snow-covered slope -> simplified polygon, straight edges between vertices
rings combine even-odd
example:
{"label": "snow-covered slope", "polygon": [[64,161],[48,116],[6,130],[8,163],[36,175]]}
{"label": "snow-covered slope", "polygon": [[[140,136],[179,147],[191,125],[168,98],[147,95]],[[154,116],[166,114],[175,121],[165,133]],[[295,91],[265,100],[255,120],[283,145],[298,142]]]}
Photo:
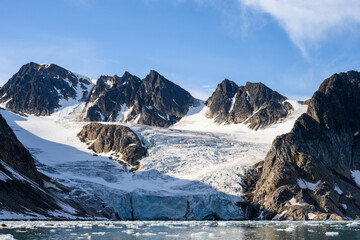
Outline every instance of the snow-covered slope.
{"label": "snow-covered slope", "polygon": [[203,105],[191,110],[182,120],[168,129],[132,124],[128,124],[139,136],[143,137],[149,148],[149,155],[140,161],[140,169],[136,172],[126,172],[121,165],[105,156],[95,156],[76,136],[85,123],[73,121],[68,112],[76,113],[80,105],[71,106],[68,111],[64,109],[50,116],[44,117],[29,116],[25,118],[6,111],[0,112],[11,126],[19,139],[30,151],[37,161],[37,168],[42,172],[71,189],[69,197],[81,201],[100,198],[110,207],[114,209],[121,219],[239,219],[243,218],[243,212],[235,203],[242,201],[241,194],[241,182],[244,168],[264,159],[272,141],[276,135],[284,133],[290,130],[296,118],[307,109],[306,107],[295,102],[291,102],[295,109],[294,113],[284,121],[264,130],[253,131],[241,124],[222,126],[217,125],[211,120],[206,117],[207,108]]}
{"label": "snow-covered slope", "polygon": [[183,117],[179,122],[175,124],[171,127],[172,129],[196,131],[205,132],[211,132],[219,134],[224,134],[229,135],[236,139],[246,142],[251,142],[271,144],[271,143],[275,138],[277,136],[290,131],[297,118],[307,110],[307,105],[304,105],[297,101],[293,100],[285,100],[293,106],[294,110],[286,119],[283,119],[278,122],[267,127],[267,128],[256,131],[250,129],[244,124],[230,124],[228,125],[224,124],[218,125],[214,119],[207,118],[209,109],[202,101],[201,105],[195,108],[191,108],[186,116]]}

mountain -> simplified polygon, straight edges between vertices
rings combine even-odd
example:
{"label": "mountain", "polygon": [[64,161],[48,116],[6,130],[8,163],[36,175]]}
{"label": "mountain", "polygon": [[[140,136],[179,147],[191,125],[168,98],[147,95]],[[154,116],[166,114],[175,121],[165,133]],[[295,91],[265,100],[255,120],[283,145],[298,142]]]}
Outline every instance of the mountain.
{"label": "mountain", "polygon": [[0,90],[0,101],[5,107],[15,111],[37,115],[49,115],[61,108],[78,103],[86,100],[93,86],[93,85],[90,79],[71,72],[54,64],[38,64],[31,62],[30,63],[23,65],[20,69]]}
{"label": "mountain", "polygon": [[[67,109],[65,115],[73,114],[78,119],[87,121],[132,122],[146,125],[167,127],[179,121],[188,111],[190,106],[196,105],[198,101],[192,97],[190,93],[153,70],[142,80],[126,71],[122,77],[116,76],[101,76],[94,86],[91,79],[74,73],[54,64],[37,64],[32,62],[22,66],[18,72],[0,89],[0,104],[6,108],[16,112],[31,114],[38,116],[50,115],[72,105],[72,110]],[[84,109],[82,103],[86,104]]]}
{"label": "mountain", "polygon": [[206,101],[206,105],[209,107],[208,116],[210,118],[214,118],[218,124],[224,123],[228,124],[239,123],[249,124],[249,127],[256,130],[260,128],[264,128],[269,125],[276,122],[281,119],[286,117],[294,110],[290,103],[285,101],[288,99],[277,92],[272,90],[263,84],[261,83],[253,83],[247,82],[245,86],[239,86],[235,83],[227,79],[226,79],[220,83],[210,98]]}
{"label": "mountain", "polygon": [[250,202],[248,209],[253,218],[274,219],[317,220],[336,219],[360,219],[360,138],[359,134],[360,128],[360,72],[350,71],[346,73],[336,74],[325,80],[314,94],[309,103],[307,112],[298,118],[290,132],[276,138],[264,161],[248,172],[246,184],[249,193],[248,198]]}
{"label": "mountain", "polygon": [[110,121],[133,122],[140,124],[163,127],[167,127],[179,121],[188,111],[190,106],[196,103],[195,99],[184,89],[168,80],[157,72],[153,70],[142,80],[126,72],[122,77],[114,76],[113,77],[105,76],[100,77],[87,103],[86,108],[85,120],[90,121]]}

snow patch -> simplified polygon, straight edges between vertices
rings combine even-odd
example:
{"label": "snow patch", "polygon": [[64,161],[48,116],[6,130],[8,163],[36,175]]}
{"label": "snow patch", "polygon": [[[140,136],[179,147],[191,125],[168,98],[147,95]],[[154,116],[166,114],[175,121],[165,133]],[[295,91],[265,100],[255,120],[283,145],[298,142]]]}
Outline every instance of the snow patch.
{"label": "snow patch", "polygon": [[122,104],[121,106],[121,110],[118,112],[115,122],[119,122],[124,120],[124,114],[128,109],[127,105],[126,104]]}
{"label": "snow patch", "polygon": [[231,100],[231,106],[229,112],[228,110],[229,114],[232,110],[234,106],[236,99],[237,94],[236,92],[234,96]]}
{"label": "snow patch", "polygon": [[133,122],[136,123],[138,123],[140,119],[141,115],[140,113],[134,120]]}
{"label": "snow patch", "polygon": [[295,205],[296,207],[296,205],[300,206],[303,204],[298,203],[296,199],[295,198],[294,196],[293,198],[289,200],[289,202],[291,205]]}
{"label": "snow patch", "polygon": [[128,121],[128,118],[130,114],[131,114],[133,110],[133,106],[131,106],[131,107],[125,110],[126,109],[124,109],[122,121],[124,122]]}
{"label": "snow patch", "polygon": [[166,121],[167,119],[163,116],[161,114],[157,113],[157,115],[161,118]]}
{"label": "snow patch", "polygon": [[248,103],[249,103],[251,107],[253,106],[251,102],[250,101],[250,95],[248,91],[246,91],[246,99]]}
{"label": "snow patch", "polygon": [[4,102],[0,103],[0,107],[6,109],[7,107],[6,106],[8,103],[9,102],[13,99],[11,98],[9,99]]}
{"label": "snow patch", "polygon": [[360,171],[358,170],[353,170],[355,171],[351,171],[352,175],[353,178],[357,185],[360,187]]}
{"label": "snow patch", "polygon": [[12,178],[8,176],[8,175],[1,171],[0,172],[0,181],[6,182],[7,180],[11,180]]}
{"label": "snow patch", "polygon": [[334,191],[335,191],[340,195],[344,192],[336,185],[335,184]]}
{"label": "snow patch", "polygon": [[108,88],[112,88],[113,86],[113,82],[109,80],[108,79],[105,83],[110,87]]}
{"label": "snow patch", "polygon": [[287,212],[287,210],[283,211],[279,216],[279,214],[275,214],[277,215],[271,220],[280,220],[282,216],[286,214]]}
{"label": "snow patch", "polygon": [[321,180],[317,181],[319,182],[314,183],[308,182],[300,178],[296,180],[298,181],[297,182],[300,188],[304,189],[308,189],[312,191],[314,191],[316,188],[321,182]]}

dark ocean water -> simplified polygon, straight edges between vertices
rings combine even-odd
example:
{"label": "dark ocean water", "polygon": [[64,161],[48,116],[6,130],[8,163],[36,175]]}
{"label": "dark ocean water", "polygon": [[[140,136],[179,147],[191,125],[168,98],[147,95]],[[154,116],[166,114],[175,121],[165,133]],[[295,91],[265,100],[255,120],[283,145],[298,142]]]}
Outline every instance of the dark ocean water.
{"label": "dark ocean water", "polygon": [[181,221],[135,221],[133,222],[123,221],[18,221],[2,221],[0,224],[6,224],[0,228],[0,240],[7,239],[223,239],[258,239],[262,240],[269,239],[329,239],[360,239],[360,221],[311,221],[304,222],[282,221],[189,221],[185,222]]}

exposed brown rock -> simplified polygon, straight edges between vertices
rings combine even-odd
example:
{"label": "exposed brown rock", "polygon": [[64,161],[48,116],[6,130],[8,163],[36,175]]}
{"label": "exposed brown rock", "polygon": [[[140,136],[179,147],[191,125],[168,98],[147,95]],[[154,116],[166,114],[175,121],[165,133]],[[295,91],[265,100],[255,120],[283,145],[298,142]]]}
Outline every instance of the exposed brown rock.
{"label": "exposed brown rock", "polygon": [[117,125],[111,125],[95,123],[91,123],[84,126],[82,130],[78,133],[78,137],[79,137],[81,141],[90,143],[89,149],[90,149],[97,153],[107,153],[113,151],[122,155],[121,159],[133,166],[139,165],[138,160],[146,155],[147,151],[142,142],[136,134],[129,128],[125,126]]}

